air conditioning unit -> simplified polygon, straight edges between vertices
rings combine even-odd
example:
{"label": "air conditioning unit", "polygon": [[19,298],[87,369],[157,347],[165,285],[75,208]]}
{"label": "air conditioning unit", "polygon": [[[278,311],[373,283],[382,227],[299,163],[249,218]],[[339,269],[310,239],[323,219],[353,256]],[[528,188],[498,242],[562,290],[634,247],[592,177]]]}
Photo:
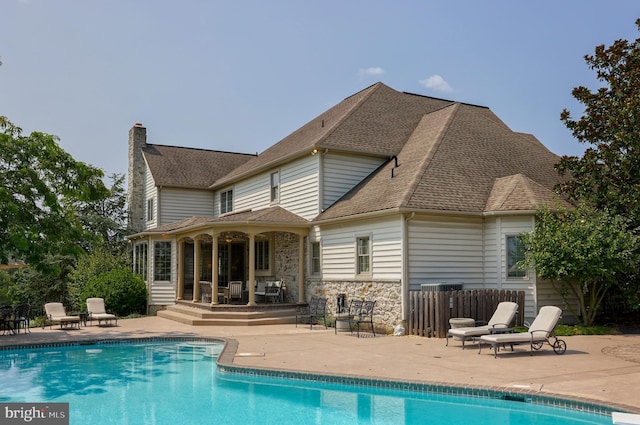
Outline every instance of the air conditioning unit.
{"label": "air conditioning unit", "polygon": [[449,291],[453,290],[457,291],[463,289],[463,283],[433,283],[431,284],[421,284],[421,292],[434,292]]}

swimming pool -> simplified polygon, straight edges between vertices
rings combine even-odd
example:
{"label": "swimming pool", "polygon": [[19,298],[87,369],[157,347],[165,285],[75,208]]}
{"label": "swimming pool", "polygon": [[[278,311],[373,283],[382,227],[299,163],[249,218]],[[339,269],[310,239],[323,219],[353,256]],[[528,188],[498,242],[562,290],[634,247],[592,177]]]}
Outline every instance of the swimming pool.
{"label": "swimming pool", "polygon": [[279,373],[263,374],[247,369],[242,373],[230,373],[219,370],[215,361],[223,346],[223,341],[173,339],[156,340],[105,341],[90,345],[62,344],[0,351],[0,402],[69,402],[70,424],[244,424],[470,424],[611,424],[611,416],[536,404],[524,397],[490,398],[415,391],[378,385],[353,385],[346,382],[289,379],[296,374]]}

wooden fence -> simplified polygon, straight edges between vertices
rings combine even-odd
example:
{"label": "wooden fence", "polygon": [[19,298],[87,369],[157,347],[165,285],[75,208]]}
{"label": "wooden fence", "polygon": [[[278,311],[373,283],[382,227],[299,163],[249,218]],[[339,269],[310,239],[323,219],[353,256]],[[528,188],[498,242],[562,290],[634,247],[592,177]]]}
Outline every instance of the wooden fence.
{"label": "wooden fence", "polygon": [[525,292],[491,289],[480,289],[478,290],[444,291],[425,292],[421,291],[411,291],[409,302],[409,316],[407,322],[407,334],[413,335],[443,338],[449,330],[449,318],[472,318],[478,321],[489,321],[499,303],[506,300],[518,303],[518,311],[515,321],[515,325],[522,325],[524,321],[524,304]]}

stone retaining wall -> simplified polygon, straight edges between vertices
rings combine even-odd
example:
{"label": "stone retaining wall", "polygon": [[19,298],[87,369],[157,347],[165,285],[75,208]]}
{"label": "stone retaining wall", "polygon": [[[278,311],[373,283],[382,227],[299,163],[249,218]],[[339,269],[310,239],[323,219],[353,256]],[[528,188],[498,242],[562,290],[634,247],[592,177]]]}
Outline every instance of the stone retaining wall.
{"label": "stone retaining wall", "polygon": [[314,295],[327,297],[327,313],[334,316],[337,312],[337,294],[345,294],[345,309],[348,309],[349,301],[353,299],[375,300],[374,321],[377,329],[390,333],[396,325],[402,322],[401,281],[377,281],[373,282],[353,281],[307,281],[305,285],[305,300],[310,300]]}

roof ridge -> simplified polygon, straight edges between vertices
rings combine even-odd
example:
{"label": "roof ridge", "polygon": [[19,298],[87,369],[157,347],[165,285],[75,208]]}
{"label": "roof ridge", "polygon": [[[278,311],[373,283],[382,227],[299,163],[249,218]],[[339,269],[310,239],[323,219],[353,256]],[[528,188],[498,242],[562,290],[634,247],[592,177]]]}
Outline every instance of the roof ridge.
{"label": "roof ridge", "polygon": [[443,111],[448,108],[453,107],[447,118],[445,123],[439,129],[435,138],[435,142],[424,156],[411,181],[407,186],[405,194],[402,198],[401,205],[407,205],[417,189],[420,181],[428,169],[428,166],[439,147],[452,122],[454,117],[459,109],[460,103],[455,102],[424,115],[423,116],[405,145],[411,141],[415,133],[416,129],[418,129],[427,117],[432,116],[434,113]]}
{"label": "roof ridge", "polygon": [[194,150],[210,152],[219,153],[223,153],[239,155],[256,156],[256,154],[237,152],[219,150],[215,149],[211,149],[191,147],[171,145],[161,144],[146,143],[146,147],[162,147],[182,149]]}

